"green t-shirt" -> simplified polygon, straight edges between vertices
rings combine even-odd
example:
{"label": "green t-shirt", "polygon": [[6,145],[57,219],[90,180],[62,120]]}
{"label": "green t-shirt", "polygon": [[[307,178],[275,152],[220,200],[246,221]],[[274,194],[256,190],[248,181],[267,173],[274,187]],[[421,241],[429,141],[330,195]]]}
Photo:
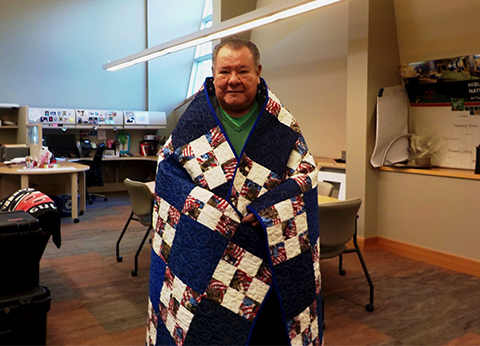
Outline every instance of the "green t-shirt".
{"label": "green t-shirt", "polygon": [[240,117],[232,117],[228,115],[219,105],[217,114],[218,114],[221,120],[226,132],[229,139],[232,144],[237,155],[240,155],[244,145],[251,130],[260,111],[258,106],[258,102],[255,100],[254,104],[251,110],[246,114]]}

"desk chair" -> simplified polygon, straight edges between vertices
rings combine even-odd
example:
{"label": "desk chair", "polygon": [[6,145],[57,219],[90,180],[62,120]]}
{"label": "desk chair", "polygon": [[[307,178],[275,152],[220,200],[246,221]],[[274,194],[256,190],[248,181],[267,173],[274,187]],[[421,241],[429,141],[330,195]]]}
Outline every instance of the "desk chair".
{"label": "desk chair", "polygon": [[317,187],[318,194],[321,195],[331,197],[332,195],[334,186],[330,183],[323,181],[319,181]]}
{"label": "desk chair", "polygon": [[[370,300],[365,309],[371,313],[374,309],[373,303],[374,297],[374,287],[362,255],[357,243],[357,227],[358,211],[362,202],[361,198],[353,198],[342,201],[327,203],[322,203],[318,204],[319,210],[320,253],[320,259],[325,259],[339,256],[339,274],[343,276],[345,272],[342,267],[342,254],[347,253],[356,252],[361,264],[370,288]],[[352,239],[354,248],[348,248],[346,244]]]}
{"label": "desk chair", "polygon": [[122,258],[119,253],[119,249],[120,243],[128,227],[131,220],[139,221],[143,225],[148,227],[140,244],[135,255],[135,261],[134,268],[131,273],[132,276],[137,276],[138,266],[138,257],[149,234],[152,229],[152,217],[154,196],[146,183],[134,181],[127,178],[124,180],[131,202],[131,213],[116,243],[116,250],[117,262],[121,262]]}
{"label": "desk chair", "polygon": [[101,172],[103,154],[105,147],[105,143],[100,143],[97,147],[92,161],[85,161],[85,164],[89,164],[90,168],[86,173],[86,181],[87,193],[86,198],[89,204],[93,204],[93,200],[97,197],[102,198],[107,202],[108,198],[102,194],[90,193],[88,191],[88,187],[99,186],[103,186],[102,171]]}

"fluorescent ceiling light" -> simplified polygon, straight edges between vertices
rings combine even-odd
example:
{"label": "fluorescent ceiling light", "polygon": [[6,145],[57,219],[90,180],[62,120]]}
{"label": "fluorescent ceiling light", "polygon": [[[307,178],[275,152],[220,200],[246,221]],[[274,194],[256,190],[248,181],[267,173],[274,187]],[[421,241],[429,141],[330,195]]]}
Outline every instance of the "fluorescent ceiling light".
{"label": "fluorescent ceiling light", "polygon": [[219,24],[173,40],[144,50],[115,61],[103,65],[103,69],[110,71],[115,71],[165,55],[211,41],[226,37],[287,18],[338,2],[343,0],[324,0],[304,1],[286,0],[267,6],[263,7],[220,23]]}

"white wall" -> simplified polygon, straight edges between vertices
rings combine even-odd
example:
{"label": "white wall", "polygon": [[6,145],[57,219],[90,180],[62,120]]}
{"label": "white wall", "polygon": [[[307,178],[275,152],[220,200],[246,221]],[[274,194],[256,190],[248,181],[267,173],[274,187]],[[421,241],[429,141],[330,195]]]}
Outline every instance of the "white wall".
{"label": "white wall", "polygon": [[[477,199],[480,193],[480,182],[475,180],[422,176],[400,173],[378,172],[378,236],[438,251],[480,261],[480,235],[478,231],[480,216]],[[480,10],[480,2],[468,0],[457,1],[453,0],[394,0],[401,63],[404,63],[480,53],[480,27],[475,24]]]}
{"label": "white wall", "polygon": [[480,2],[476,0],[394,0],[400,52],[401,63],[407,63],[460,56],[480,53],[480,41],[478,37],[480,29],[477,24],[480,7]]}
{"label": "white wall", "polygon": [[[347,48],[348,0],[315,11],[252,30],[251,40],[256,43],[260,51],[263,68],[262,74],[271,89],[291,112],[297,120],[311,152],[314,156],[341,157],[341,151],[346,149],[346,96]],[[257,0],[257,8],[271,4],[276,0]]]}
{"label": "white wall", "polygon": [[146,109],[146,85],[145,66],[140,65],[114,73],[104,71],[101,66],[109,60],[114,60],[145,48],[145,0],[84,0],[80,1],[58,0],[0,0],[0,102],[20,103],[20,105],[56,107],[83,107],[87,108]]}
{"label": "white wall", "polygon": [[[176,122],[173,112],[174,108],[181,104],[186,97],[194,55],[194,48],[191,48],[152,60],[148,64],[148,106],[149,110],[165,111],[167,115],[167,129],[159,133],[168,136],[173,129]],[[148,48],[197,31],[200,27],[204,1],[194,0],[182,0],[181,2],[168,0],[148,0]]]}

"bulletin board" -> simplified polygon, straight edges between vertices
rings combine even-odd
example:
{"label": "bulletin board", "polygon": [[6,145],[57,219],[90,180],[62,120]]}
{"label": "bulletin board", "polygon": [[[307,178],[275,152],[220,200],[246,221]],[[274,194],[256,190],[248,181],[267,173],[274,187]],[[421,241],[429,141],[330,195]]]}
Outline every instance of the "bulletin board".
{"label": "bulletin board", "polygon": [[466,56],[412,63],[400,66],[400,70],[409,99],[409,130],[418,140],[434,149],[431,156],[432,165],[447,168],[474,169],[476,158],[476,148],[480,143],[480,55]]}

